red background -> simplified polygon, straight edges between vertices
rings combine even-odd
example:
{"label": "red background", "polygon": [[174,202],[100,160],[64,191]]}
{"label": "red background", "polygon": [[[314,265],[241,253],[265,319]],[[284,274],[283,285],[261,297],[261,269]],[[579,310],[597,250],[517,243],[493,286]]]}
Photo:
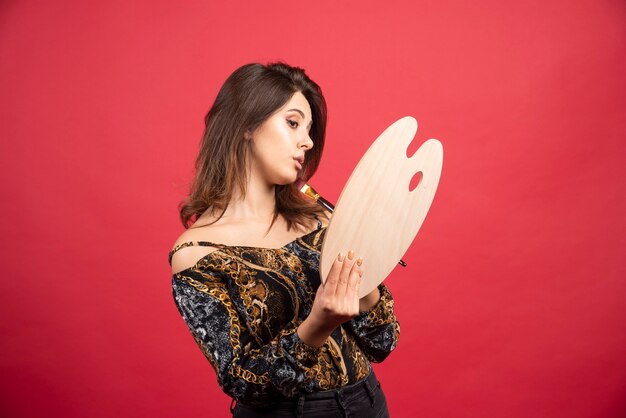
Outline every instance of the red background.
{"label": "red background", "polygon": [[229,399],[219,391],[215,376],[177,313],[171,295],[167,253],[182,230],[176,208],[188,189],[205,114],[224,80],[236,67],[248,62],[282,60],[302,67],[323,87],[329,106],[328,142],[322,164],[311,184],[333,202],[352,170],[371,142],[395,119],[412,114],[420,123],[416,144],[434,136],[443,142],[445,155],[440,187],[422,230],[404,258],[410,267],[396,269],[386,282],[394,295],[402,331],[398,348],[383,364],[376,365],[393,417],[622,417],[626,415],[625,249],[626,5],[622,0],[468,2],[438,1],[209,2],[127,1],[83,2],[4,1],[0,7],[0,70],[2,143],[0,180],[3,192],[1,219],[3,276],[1,291],[0,415],[8,417],[123,417],[228,416]]}

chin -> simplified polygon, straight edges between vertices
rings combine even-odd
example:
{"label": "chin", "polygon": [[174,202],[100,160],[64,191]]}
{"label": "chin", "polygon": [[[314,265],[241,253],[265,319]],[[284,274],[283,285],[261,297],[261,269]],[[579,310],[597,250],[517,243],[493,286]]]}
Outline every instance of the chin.
{"label": "chin", "polygon": [[277,182],[276,181],[275,185],[280,186],[284,186],[289,185],[294,183],[299,179],[295,178],[293,180],[289,180]]}
{"label": "chin", "polygon": [[274,184],[283,186],[284,185],[288,185],[296,182],[299,178],[297,173],[290,176],[283,176],[279,178],[275,179]]}

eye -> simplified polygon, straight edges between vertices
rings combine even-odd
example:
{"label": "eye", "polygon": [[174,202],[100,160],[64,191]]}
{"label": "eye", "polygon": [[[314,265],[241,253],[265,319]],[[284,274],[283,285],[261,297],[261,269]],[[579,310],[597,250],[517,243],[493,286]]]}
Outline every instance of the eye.
{"label": "eye", "polygon": [[293,120],[287,119],[287,121],[288,125],[292,128],[296,128],[300,125],[299,124],[298,122]]}

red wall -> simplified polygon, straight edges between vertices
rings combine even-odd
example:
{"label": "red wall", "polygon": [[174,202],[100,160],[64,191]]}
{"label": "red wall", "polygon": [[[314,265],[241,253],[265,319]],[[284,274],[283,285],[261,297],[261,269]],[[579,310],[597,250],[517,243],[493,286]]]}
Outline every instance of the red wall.
{"label": "red wall", "polygon": [[312,184],[331,201],[335,199],[362,154],[385,127],[406,114],[419,119],[418,142],[434,136],[444,143],[444,169],[438,193],[420,234],[404,258],[410,267],[396,269],[386,282],[394,295],[402,331],[398,349],[377,368],[394,417],[568,417],[623,417],[626,413],[625,251],[626,5],[620,0],[548,1],[407,1],[268,2],[72,1],[57,2],[5,1],[0,7],[0,70],[2,145],[0,175],[3,193],[1,218],[3,279],[1,285],[0,415],[8,417],[122,417],[228,416],[228,398],[219,391],[213,371],[196,346],[172,302],[167,253],[182,230],[175,207],[186,193],[205,115],[221,83],[239,64],[280,60],[303,67],[323,87],[329,104],[328,144],[323,162]]}

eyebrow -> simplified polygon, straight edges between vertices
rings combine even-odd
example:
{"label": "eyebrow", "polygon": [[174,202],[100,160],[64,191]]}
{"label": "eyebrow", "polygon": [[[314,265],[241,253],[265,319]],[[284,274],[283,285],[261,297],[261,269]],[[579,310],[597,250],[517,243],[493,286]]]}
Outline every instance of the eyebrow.
{"label": "eyebrow", "polygon": [[[299,109],[294,108],[292,109],[288,109],[287,112],[291,111],[295,111],[299,113],[302,117],[304,120],[305,118],[305,114]],[[308,125],[308,127],[311,127],[313,122],[313,120],[311,120]]]}

